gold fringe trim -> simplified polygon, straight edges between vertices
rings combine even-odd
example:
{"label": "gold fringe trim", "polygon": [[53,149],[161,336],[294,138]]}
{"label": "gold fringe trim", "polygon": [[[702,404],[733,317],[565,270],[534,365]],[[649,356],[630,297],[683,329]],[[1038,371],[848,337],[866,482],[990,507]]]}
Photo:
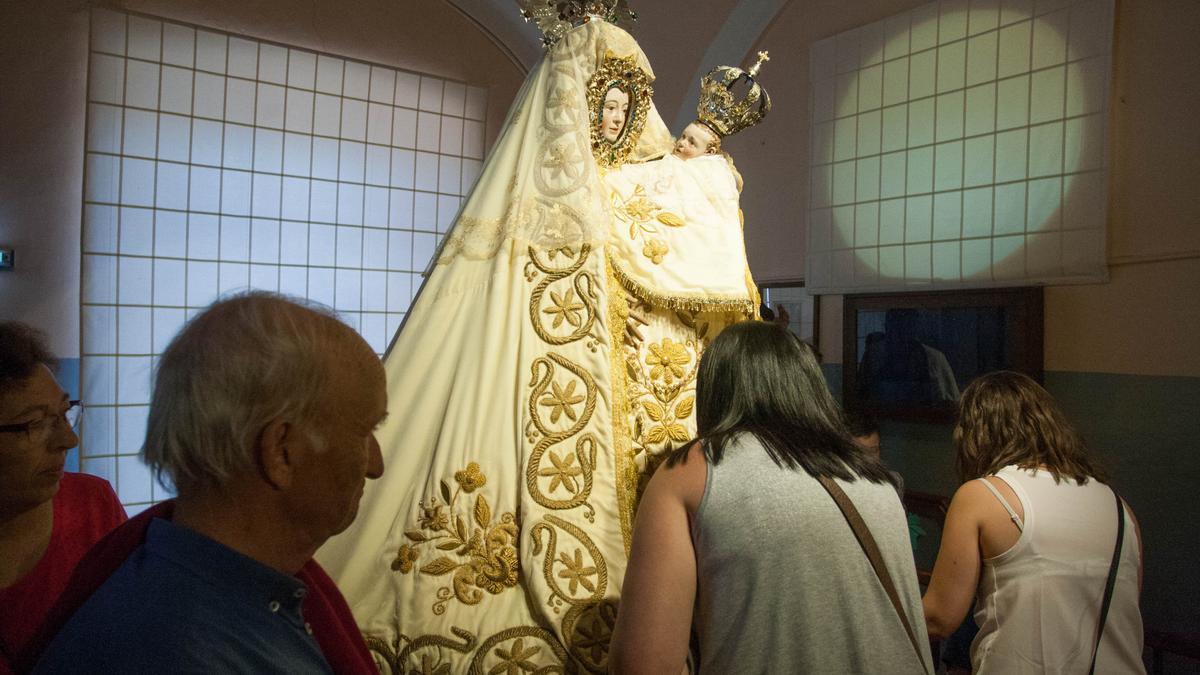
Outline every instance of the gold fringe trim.
{"label": "gold fringe trim", "polygon": [[624,359],[624,338],[629,311],[622,286],[614,267],[606,256],[605,264],[608,287],[607,321],[609,330],[612,403],[611,413],[616,475],[615,480],[620,525],[623,537],[626,556],[631,552],[634,509],[637,498],[638,475],[632,452],[632,442],[629,424],[629,406],[627,398],[627,374]]}
{"label": "gold fringe trim", "polygon": [[668,295],[651,290],[635,279],[619,267],[609,253],[608,260],[608,268],[624,288],[640,299],[657,307],[664,307],[675,311],[696,312],[737,312],[752,316],[757,315],[758,305],[752,297],[717,294],[676,294]]}
{"label": "gold fringe trim", "polygon": [[753,305],[753,311],[749,319],[759,318],[759,313],[758,309],[762,304],[762,297],[759,288],[754,280],[750,269],[747,264],[745,275],[747,287],[750,292]]}

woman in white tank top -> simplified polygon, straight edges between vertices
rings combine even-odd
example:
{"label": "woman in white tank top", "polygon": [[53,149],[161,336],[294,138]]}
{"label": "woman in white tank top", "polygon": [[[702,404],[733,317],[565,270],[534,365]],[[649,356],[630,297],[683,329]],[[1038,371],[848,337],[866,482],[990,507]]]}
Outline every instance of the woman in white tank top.
{"label": "woman in white tank top", "polygon": [[[1145,673],[1141,659],[1143,634],[1138,598],[1141,584],[1141,537],[1131,510],[1102,481],[1104,476],[1089,458],[1081,439],[1050,395],[1032,379],[1014,372],[996,372],[978,378],[962,393],[959,421],[954,431],[957,469],[964,483],[953,498],[944,527],[940,550],[923,604],[930,637],[946,637],[956,630],[975,598],[975,619],[981,628],[970,649],[974,673],[1090,673],[1121,673]],[[1115,553],[1118,560],[1107,612],[1101,630],[1101,613]]]}

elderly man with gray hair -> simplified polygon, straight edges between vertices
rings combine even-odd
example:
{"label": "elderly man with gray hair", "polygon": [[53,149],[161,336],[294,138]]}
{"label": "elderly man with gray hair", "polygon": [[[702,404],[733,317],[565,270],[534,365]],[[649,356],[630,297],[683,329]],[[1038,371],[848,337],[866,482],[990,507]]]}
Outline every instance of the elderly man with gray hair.
{"label": "elderly man with gray hair", "polygon": [[383,365],[362,338],[326,310],[301,305],[278,295],[254,292],[219,301],[190,321],[162,355],[157,372],[142,457],[164,483],[175,486],[177,497],[142,514],[101,542],[86,558],[45,633],[50,634],[69,617],[38,664],[35,672],[233,672],[282,673],[377,672],[341,594],[312,558],[318,547],[353,522],[366,479],[381,476],[384,462],[373,431],[387,414]]}

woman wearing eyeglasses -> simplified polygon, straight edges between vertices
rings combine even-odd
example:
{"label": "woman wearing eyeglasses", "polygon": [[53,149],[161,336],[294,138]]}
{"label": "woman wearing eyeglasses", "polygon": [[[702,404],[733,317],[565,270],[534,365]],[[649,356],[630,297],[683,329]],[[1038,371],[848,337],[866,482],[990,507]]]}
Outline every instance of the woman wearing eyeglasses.
{"label": "woman wearing eyeglasses", "polygon": [[9,672],[64,589],[76,565],[91,546],[127,517],[108,481],[96,477],[63,472],[67,452],[79,443],[74,428],[80,412],[78,401],[70,401],[49,370],[54,361],[38,332],[19,322],[0,322],[0,673]]}

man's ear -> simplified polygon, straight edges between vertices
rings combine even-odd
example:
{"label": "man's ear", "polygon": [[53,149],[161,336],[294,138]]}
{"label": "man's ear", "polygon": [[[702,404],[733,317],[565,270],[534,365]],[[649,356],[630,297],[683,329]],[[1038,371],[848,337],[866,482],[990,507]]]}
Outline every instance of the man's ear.
{"label": "man's ear", "polygon": [[292,485],[298,449],[297,444],[302,439],[302,433],[294,424],[277,419],[272,421],[264,428],[259,437],[257,451],[259,465],[262,477],[268,484],[277,489],[284,489]]}

